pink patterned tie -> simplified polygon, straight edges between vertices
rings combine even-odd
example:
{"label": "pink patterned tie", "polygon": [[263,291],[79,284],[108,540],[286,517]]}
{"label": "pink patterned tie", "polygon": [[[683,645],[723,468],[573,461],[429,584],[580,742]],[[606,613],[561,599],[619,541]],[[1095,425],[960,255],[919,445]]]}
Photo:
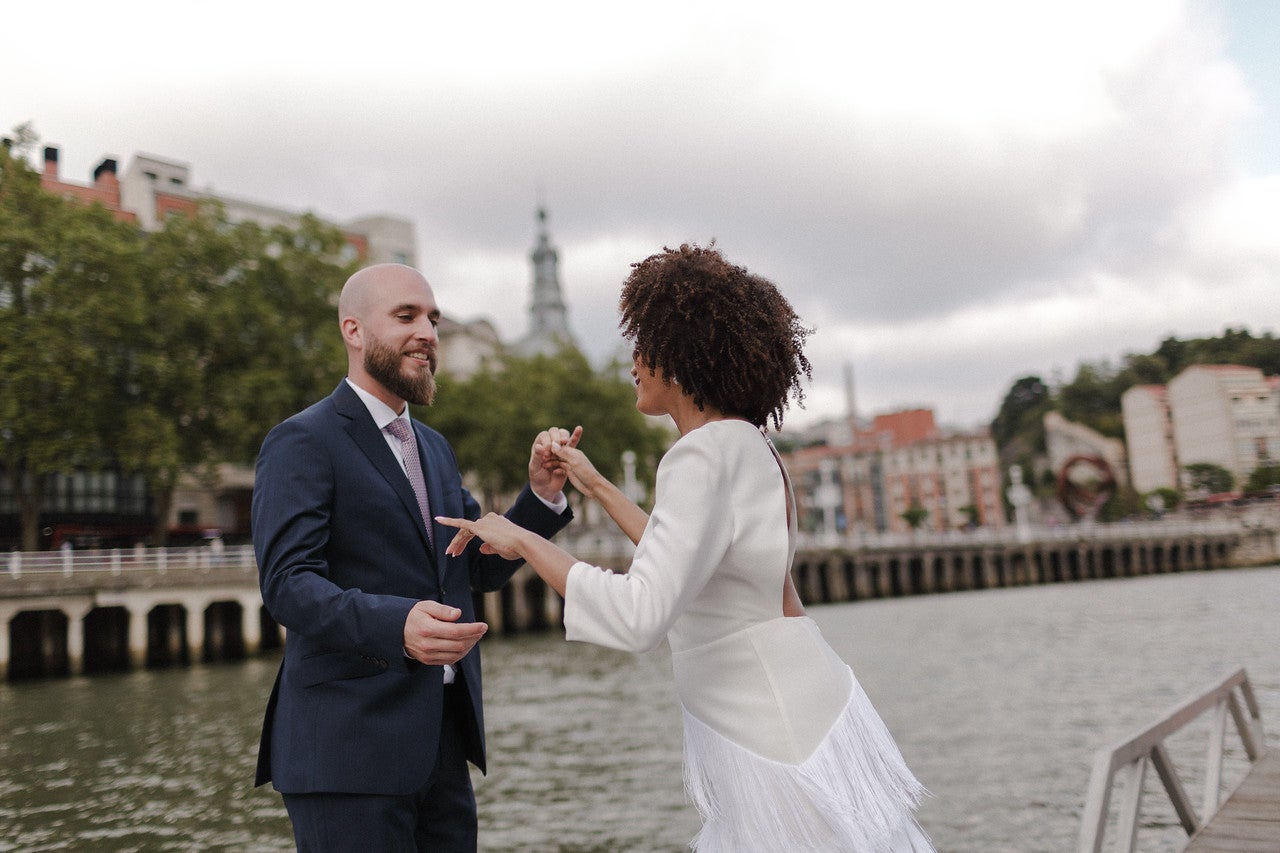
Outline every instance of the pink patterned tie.
{"label": "pink patterned tie", "polygon": [[420,512],[426,527],[429,541],[433,541],[431,535],[433,521],[421,463],[414,434],[408,422],[400,417],[389,423],[384,429],[399,441],[407,475],[414,492]]}

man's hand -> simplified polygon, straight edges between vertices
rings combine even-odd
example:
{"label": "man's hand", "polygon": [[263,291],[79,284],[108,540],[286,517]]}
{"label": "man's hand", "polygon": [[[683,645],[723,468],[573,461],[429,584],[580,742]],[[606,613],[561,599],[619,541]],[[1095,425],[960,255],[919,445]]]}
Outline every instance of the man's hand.
{"label": "man's hand", "polygon": [[455,664],[470,651],[487,631],[487,624],[482,622],[458,623],[461,613],[459,609],[431,600],[424,600],[416,603],[409,613],[404,628],[404,648],[407,654],[424,664],[432,665]]}
{"label": "man's hand", "polygon": [[572,448],[577,446],[582,434],[582,426],[577,426],[572,433],[562,428],[554,427],[539,433],[533,443],[529,465],[529,480],[531,488],[545,501],[553,503],[558,499],[566,483],[567,475],[562,463],[552,452],[552,443]]}

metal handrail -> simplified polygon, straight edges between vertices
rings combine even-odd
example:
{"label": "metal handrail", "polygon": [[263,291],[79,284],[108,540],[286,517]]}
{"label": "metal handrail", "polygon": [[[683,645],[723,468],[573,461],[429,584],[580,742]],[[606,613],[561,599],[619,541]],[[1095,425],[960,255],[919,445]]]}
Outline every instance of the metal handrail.
{"label": "metal handrail", "polygon": [[[1212,818],[1220,806],[1222,766],[1227,714],[1231,715],[1249,761],[1256,762],[1266,750],[1259,707],[1246,671],[1239,669],[1206,691],[1173,708],[1152,725],[1096,753],[1083,815],[1078,848],[1079,853],[1102,853],[1113,788],[1117,778],[1122,780],[1122,800],[1119,805],[1116,838],[1119,851],[1132,852],[1136,840],[1144,782],[1148,764],[1154,765],[1183,828],[1190,837]],[[1199,817],[1164,746],[1165,739],[1211,709],[1215,714],[1206,754],[1206,767],[1202,806],[1203,817]]]}
{"label": "metal handrail", "polygon": [[162,574],[170,570],[242,567],[253,570],[255,564],[252,546],[238,545],[217,549],[206,546],[163,548],[141,548],[38,552],[14,551],[0,556],[0,585],[8,578],[16,579],[25,576],[73,575],[77,576],[97,573],[122,574],[140,572]]}

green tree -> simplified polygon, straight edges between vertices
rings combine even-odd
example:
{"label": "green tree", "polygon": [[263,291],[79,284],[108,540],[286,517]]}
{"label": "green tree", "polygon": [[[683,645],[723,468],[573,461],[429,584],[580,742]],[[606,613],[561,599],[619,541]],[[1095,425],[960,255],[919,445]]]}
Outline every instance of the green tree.
{"label": "green tree", "polygon": [[337,301],[343,284],[357,266],[355,258],[344,258],[345,240],[340,231],[307,214],[296,227],[277,226],[266,230],[250,222],[238,225],[235,232],[243,247],[244,261],[229,273],[219,301],[220,316],[209,366],[211,399],[221,461],[252,463],[267,431],[281,420],[328,395],[346,372],[346,355],[338,328]]}
{"label": "green tree", "polygon": [[649,483],[668,435],[645,420],[635,409],[634,390],[615,363],[595,371],[581,353],[569,346],[555,356],[505,357],[498,369],[479,372],[464,381],[441,374],[434,406],[414,414],[444,434],[454,448],[461,469],[477,479],[488,509],[500,509],[497,503],[526,482],[530,446],[536,433],[551,426],[584,427],[581,446],[604,476],[616,481],[621,475],[623,450],[633,450],[640,460],[639,475]]}
{"label": "green tree", "polygon": [[1039,376],[1027,376],[1017,380],[1006,395],[996,416],[991,425],[992,435],[998,446],[1007,446],[1020,438],[1024,439],[1028,450],[1043,452],[1045,448],[1043,417],[1052,407],[1053,402],[1050,390]]}
{"label": "green tree", "polygon": [[919,502],[914,500],[908,508],[899,515],[907,525],[914,531],[919,529],[929,515],[929,511],[922,506]]}
{"label": "green tree", "polygon": [[1202,491],[1211,494],[1227,493],[1233,490],[1235,483],[1235,479],[1231,472],[1222,466],[1210,463],[1191,463],[1183,467],[1188,479],[1188,492]]}
{"label": "green tree", "polygon": [[1057,407],[1061,414],[1069,420],[1089,426],[1104,435],[1118,438],[1123,436],[1123,423],[1120,408],[1120,398],[1127,386],[1119,373],[1106,362],[1080,364],[1074,379],[1058,390]]}
{"label": "green tree", "polygon": [[1147,508],[1158,514],[1174,510],[1182,503],[1183,495],[1179,490],[1169,487],[1159,487],[1152,490],[1143,496],[1143,505]]}
{"label": "green tree", "polygon": [[163,543],[174,488],[182,474],[208,474],[220,462],[250,463],[270,426],[326,394],[343,374],[345,359],[336,326],[336,295],[355,264],[341,232],[307,215],[294,227],[231,223],[218,205],[204,205],[195,214],[170,216],[159,231],[148,235],[97,205],[88,206],[48,193],[21,155],[36,139],[30,128],[20,128],[18,150],[0,152],[0,451],[0,470],[19,503],[25,549],[37,548],[44,484],[51,475],[108,466],[146,478],[156,522],[152,541]]}
{"label": "green tree", "polygon": [[325,395],[343,374],[345,360],[336,321],[336,298],[352,264],[339,260],[344,242],[341,233],[308,215],[296,228],[281,226],[265,229],[254,223],[231,223],[217,204],[202,206],[194,215],[171,217],[147,240],[145,290],[149,311],[141,320],[133,374],[126,388],[127,409],[115,447],[123,465],[146,476],[156,516],[153,542],[164,542],[174,489],[185,473],[210,482],[217,463],[251,464],[265,433],[276,423]]}
{"label": "green tree", "polygon": [[1280,484],[1280,463],[1273,463],[1260,466],[1252,471],[1244,489],[1249,492],[1257,492],[1266,491]]}
{"label": "green tree", "polygon": [[110,440],[122,413],[117,391],[132,358],[129,334],[143,305],[136,292],[140,239],[135,227],[117,221],[103,207],[79,205],[43,191],[38,174],[6,150],[0,153],[0,465],[19,506],[24,550],[38,547],[39,521],[47,477],[81,468],[99,468],[111,463]]}
{"label": "green tree", "polygon": [[[1055,406],[1050,387],[1035,375],[1020,378],[1013,385],[1003,399],[1000,409],[991,425],[992,435],[998,450],[1000,469],[1005,477],[1012,466],[1017,465],[1028,474],[1027,484],[1034,494],[1042,496],[1052,493],[1054,485],[1052,472],[1046,472],[1048,479],[1031,476],[1040,468],[1035,461],[1044,458],[1046,451],[1046,440],[1043,422],[1045,414]],[[1012,510],[1005,493],[1004,497],[1006,513]]]}

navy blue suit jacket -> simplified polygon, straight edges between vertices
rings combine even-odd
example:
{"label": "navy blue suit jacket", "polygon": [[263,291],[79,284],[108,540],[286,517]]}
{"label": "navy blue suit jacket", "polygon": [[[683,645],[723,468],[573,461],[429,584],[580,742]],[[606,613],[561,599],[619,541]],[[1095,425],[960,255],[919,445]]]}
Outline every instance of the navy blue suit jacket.
{"label": "navy blue suit jacket", "polygon": [[[409,611],[418,600],[433,599],[461,609],[461,621],[476,621],[472,592],[498,589],[521,564],[478,552],[478,539],[459,557],[446,557],[444,550],[456,531],[433,523],[431,547],[410,483],[363,402],[344,380],[331,396],[278,425],[267,436],[259,453],[252,504],[252,529],[264,603],[272,617],[287,630],[284,657],[265,713],[255,785],[271,781],[283,793],[329,792],[404,795],[422,788],[435,763],[443,697],[443,667],[421,665],[403,654],[404,625]],[[432,513],[444,516],[478,518],[479,505],[463,487],[453,450],[439,433],[414,420]],[[456,665],[473,710],[466,746],[468,760],[485,770],[479,645]],[[506,515],[518,524],[548,537],[568,523],[572,513],[554,514],[526,487]]]}

